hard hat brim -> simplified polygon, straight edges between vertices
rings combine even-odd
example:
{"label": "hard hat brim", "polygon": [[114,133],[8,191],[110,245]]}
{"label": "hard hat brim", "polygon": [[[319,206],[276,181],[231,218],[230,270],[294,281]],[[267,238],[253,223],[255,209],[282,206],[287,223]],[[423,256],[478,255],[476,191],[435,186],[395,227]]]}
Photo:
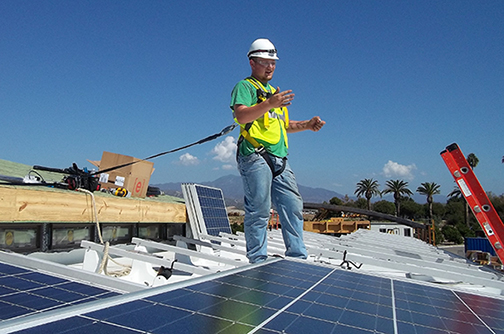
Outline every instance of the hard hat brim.
{"label": "hard hat brim", "polygon": [[254,57],[268,59],[279,60],[276,50],[255,50],[248,53],[248,58],[252,58]]}

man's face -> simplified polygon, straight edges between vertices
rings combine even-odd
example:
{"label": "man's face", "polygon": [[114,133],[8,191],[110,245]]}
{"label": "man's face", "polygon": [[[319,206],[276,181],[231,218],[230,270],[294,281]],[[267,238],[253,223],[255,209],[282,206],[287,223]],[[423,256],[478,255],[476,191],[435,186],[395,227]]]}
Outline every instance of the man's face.
{"label": "man's face", "polygon": [[276,66],[276,62],[275,60],[259,58],[251,58],[250,63],[252,71],[252,76],[264,83],[265,83],[271,80]]}

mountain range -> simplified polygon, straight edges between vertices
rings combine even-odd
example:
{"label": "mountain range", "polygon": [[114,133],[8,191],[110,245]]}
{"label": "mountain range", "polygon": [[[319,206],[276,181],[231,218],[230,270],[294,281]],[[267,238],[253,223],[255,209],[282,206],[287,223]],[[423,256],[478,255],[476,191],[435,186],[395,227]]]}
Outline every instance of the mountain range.
{"label": "mountain range", "polygon": [[[232,175],[228,175],[219,178],[213,181],[198,183],[202,185],[221,189],[227,206],[235,206],[240,208],[243,207],[243,200],[244,194],[242,181],[240,176]],[[336,192],[321,188],[314,188],[298,185],[299,190],[302,196],[304,202],[317,203],[329,202],[330,198],[337,197],[342,198],[345,196]],[[165,193],[165,194],[178,197],[182,197],[181,182],[173,183],[153,184],[151,185],[157,187]]]}
{"label": "mountain range", "polygon": [[[243,208],[243,199],[244,195],[241,177],[236,175],[228,175],[219,178],[213,181],[198,183],[202,185],[221,189],[223,193],[225,200],[227,206],[234,206],[238,208]],[[304,202],[311,203],[318,203],[329,202],[334,196],[342,199],[346,196],[336,192],[322,188],[313,188],[297,184]],[[151,184],[151,185],[157,187],[165,193],[165,194],[182,198],[181,182],[176,183]],[[416,202],[423,205],[426,201],[426,197],[415,192],[411,197]],[[393,196],[389,194],[382,197],[373,198],[372,202],[380,200],[387,200],[393,203],[394,199]],[[446,203],[446,196],[442,195],[434,195],[434,202]],[[348,195],[350,199],[356,200],[356,196],[352,196]]]}

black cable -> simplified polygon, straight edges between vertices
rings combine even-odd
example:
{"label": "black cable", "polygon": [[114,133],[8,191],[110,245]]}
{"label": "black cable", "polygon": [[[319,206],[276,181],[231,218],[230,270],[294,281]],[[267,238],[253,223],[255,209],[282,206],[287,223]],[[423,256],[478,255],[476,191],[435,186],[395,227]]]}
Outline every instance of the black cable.
{"label": "black cable", "polygon": [[45,183],[45,181],[42,175],[34,170],[30,170],[28,174],[29,177],[32,173],[37,175],[39,177],[39,181],[43,183]]}
{"label": "black cable", "polygon": [[199,140],[196,142],[177,148],[167,151],[150,156],[146,158],[127,163],[109,168],[104,170],[101,170],[89,175],[92,176],[98,174],[109,172],[113,170],[129,166],[142,161],[146,161],[161,156],[179,151],[190,147],[195,145],[204,143],[215,139],[229,133],[237,127],[237,124],[233,124],[226,127],[218,133],[209,136]]}
{"label": "black cable", "polygon": [[33,166],[34,169],[58,173],[69,174],[69,176],[65,177],[62,182],[47,183],[39,173],[33,170],[29,172],[36,173],[40,178],[40,182],[29,183],[25,183],[23,179],[4,176],[0,175],[0,181],[7,181],[5,182],[0,182],[1,185],[45,186],[68,189],[74,189],[78,187],[93,188],[87,190],[94,191],[94,183],[99,183],[97,180],[93,183],[91,179],[95,180],[94,176],[102,173],[109,172],[113,170],[132,165],[141,161],[146,161],[161,156],[188,148],[195,145],[204,143],[213,140],[229,133],[239,125],[233,124],[226,127],[218,133],[209,136],[187,145],[150,156],[149,157],[113,167],[93,173],[89,173],[78,168],[75,162],[71,167],[63,169],[59,169],[40,166]]}

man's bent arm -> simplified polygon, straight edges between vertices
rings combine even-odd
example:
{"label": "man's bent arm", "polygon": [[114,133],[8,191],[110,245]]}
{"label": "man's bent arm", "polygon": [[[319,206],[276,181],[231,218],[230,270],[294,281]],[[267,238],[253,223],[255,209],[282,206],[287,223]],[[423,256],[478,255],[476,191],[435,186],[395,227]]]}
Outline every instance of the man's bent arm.
{"label": "man's bent arm", "polygon": [[296,121],[290,120],[289,122],[289,126],[287,130],[287,133],[294,133],[303,131],[307,130],[318,131],[322,128],[326,121],[322,121],[319,116],[316,116],[312,118],[313,119],[302,121]]}
{"label": "man's bent arm", "polygon": [[233,109],[236,120],[241,124],[246,124],[254,121],[258,118],[265,114],[267,111],[271,109],[268,104],[268,100],[264,101],[251,107],[245,105],[239,104],[234,105]]}
{"label": "man's bent arm", "polygon": [[252,122],[259,118],[271,109],[275,108],[291,106],[291,102],[294,97],[291,90],[280,92],[278,87],[277,92],[267,99],[266,100],[251,107],[245,105],[239,104],[235,104],[233,107],[235,117],[240,124],[244,124]]}

